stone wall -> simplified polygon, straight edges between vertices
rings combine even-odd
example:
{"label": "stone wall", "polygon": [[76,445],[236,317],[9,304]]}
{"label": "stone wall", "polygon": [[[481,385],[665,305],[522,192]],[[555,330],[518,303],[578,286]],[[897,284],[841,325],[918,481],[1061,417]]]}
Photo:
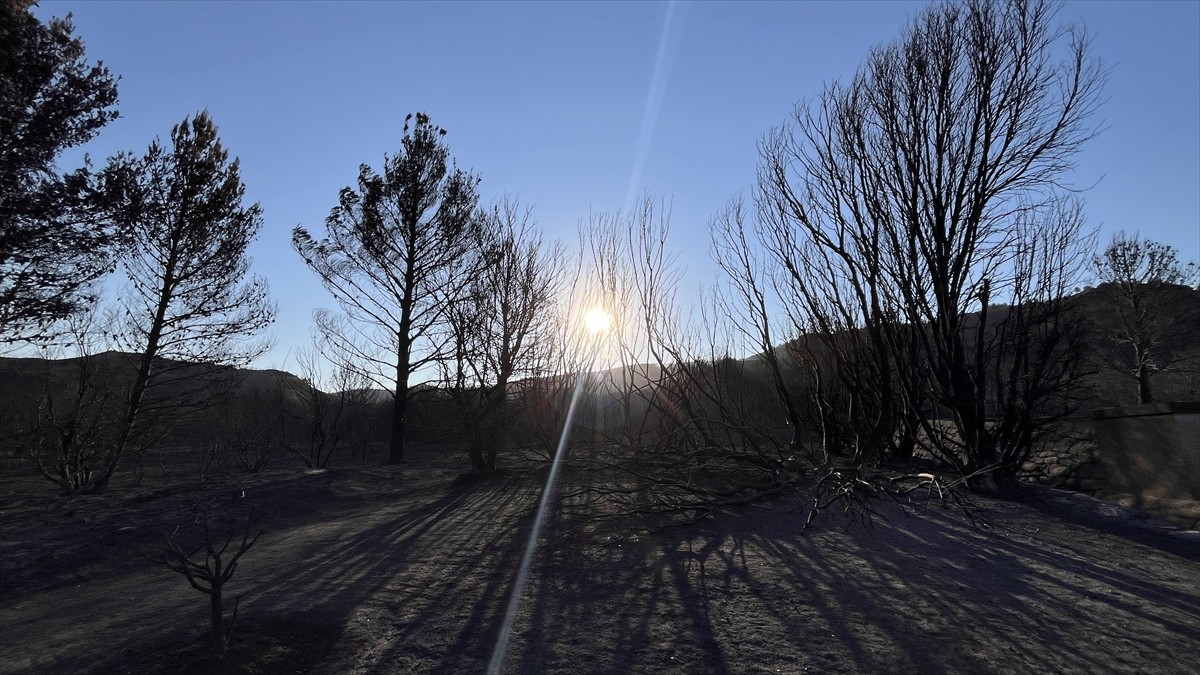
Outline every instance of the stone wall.
{"label": "stone wall", "polygon": [[1078,418],[1060,422],[1047,439],[1036,444],[1030,457],[1020,468],[1019,477],[1023,481],[1092,494],[1106,491],[1106,469],[1100,458],[1093,430],[1092,419]]}
{"label": "stone wall", "polygon": [[1030,457],[1020,468],[1019,477],[1023,481],[1084,493],[1128,507],[1134,507],[1192,528],[1200,528],[1200,403],[1167,403],[1141,405],[1097,410],[1089,418],[1073,418],[1059,423],[1045,440],[1036,444]]}
{"label": "stone wall", "polygon": [[1018,477],[1023,481],[1087,494],[1128,507],[1134,507],[1191,528],[1200,529],[1200,402],[1152,404],[1097,410],[1089,417],[1072,418],[1058,423],[1043,441],[1036,444],[1028,460],[1021,465]]}

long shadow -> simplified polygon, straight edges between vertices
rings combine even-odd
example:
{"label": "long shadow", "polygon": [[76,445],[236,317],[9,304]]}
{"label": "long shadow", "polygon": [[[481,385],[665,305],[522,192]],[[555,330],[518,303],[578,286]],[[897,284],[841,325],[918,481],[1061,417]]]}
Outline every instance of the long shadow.
{"label": "long shadow", "polygon": [[[1018,503],[1026,505],[1047,516],[1118,537],[1171,554],[1200,561],[1200,535],[1180,535],[1178,528],[1150,527],[1145,520],[1131,518],[1124,516],[1107,516],[1097,513],[1097,509],[1106,507],[1105,503],[1081,499],[1070,499],[1063,491],[1030,486],[1017,498]],[[1114,511],[1119,511],[1115,506],[1106,505]]]}
{"label": "long shadow", "polygon": [[536,493],[510,479],[487,483],[456,483],[435,501],[412,509],[398,509],[395,517],[376,514],[365,527],[347,523],[339,540],[306,546],[306,571],[298,576],[266,581],[251,591],[265,599],[265,611],[284,613],[306,612],[342,626],[337,643],[321,662],[320,669],[332,672],[353,669],[363,672],[473,672],[485,665],[500,622],[508,571],[516,565],[536,500]]}
{"label": "long shadow", "polygon": [[[1053,542],[1035,544],[982,532],[943,512],[918,516],[894,515],[889,523],[847,532],[802,532],[799,516],[763,519],[731,516],[720,522],[664,532],[609,547],[551,552],[542,566],[519,644],[519,672],[572,671],[571,659],[587,653],[594,657],[593,671],[730,672],[776,665],[783,671],[866,672],[1104,672],[1131,670],[1162,662],[1167,649],[1176,659],[1158,667],[1165,672],[1194,672],[1195,659],[1178,654],[1200,654],[1200,602],[1185,579],[1142,578],[1121,570],[1118,563]],[[774,653],[793,654],[770,662]]]}
{"label": "long shadow", "polygon": [[[515,672],[556,672],[568,670],[575,654],[582,652],[598,656],[593,672],[604,669],[599,664],[611,665],[611,672],[631,672],[636,664],[647,660],[646,652],[657,648],[654,639],[655,621],[669,611],[671,579],[670,562],[656,554],[656,549],[641,542],[628,541],[623,544],[583,551],[566,547],[545,552],[532,584],[529,616],[510,646],[509,660],[520,664]],[[684,649],[690,635],[683,633],[676,636],[675,649]]]}
{"label": "long shadow", "polygon": [[[478,561],[480,552],[502,545],[510,537],[511,523],[495,522],[501,513],[521,509],[529,498],[508,486],[484,484],[454,484],[441,496],[423,506],[383,508],[378,512],[332,525],[330,539],[319,538],[302,546],[303,571],[281,578],[265,579],[248,591],[248,595],[262,598],[271,611],[308,611],[328,617],[348,614],[361,607],[365,601],[389,590],[393,594],[401,587],[425,592],[452,577],[455,570]],[[443,544],[448,539],[465,543],[457,552]],[[288,557],[296,556],[297,551],[281,551]]]}
{"label": "long shadow", "polygon": [[[889,635],[916,670],[943,669],[995,670],[997,663],[961,655],[950,663],[928,651],[912,650],[912,622],[936,620],[933,626],[990,643],[994,658],[1007,653],[1018,664],[1024,657],[1027,668],[1074,669],[1107,671],[1125,655],[1113,646],[1139,636],[1175,636],[1195,640],[1200,611],[1193,595],[1180,592],[1187,584],[1153,583],[1123,575],[1101,560],[1085,560],[1062,550],[1055,542],[1041,542],[1040,546],[1022,544],[1007,537],[976,532],[940,514],[931,514],[938,528],[921,527],[918,520],[895,520],[887,532],[855,533],[862,546],[850,556],[836,556],[836,547],[783,547],[778,556],[807,559],[812,570],[840,569],[858,573],[826,586],[840,602],[839,614],[849,608],[874,606],[881,611],[872,612],[873,624]],[[858,661],[867,671],[885,664]],[[847,563],[857,557],[868,570]]]}
{"label": "long shadow", "polygon": [[500,521],[486,513],[479,514],[478,527],[453,557],[442,562],[440,583],[426,588],[419,607],[415,607],[407,628],[380,662],[387,665],[378,672],[396,672],[395,664],[408,661],[412,666],[401,670],[435,673],[482,672],[487,664],[504,618],[503,614],[513,585],[513,577],[532,525],[537,494],[528,494],[521,502],[528,507],[518,518]]}
{"label": "long shadow", "polygon": [[[1098,532],[1093,546],[1064,535],[1078,523],[1050,521],[1040,535],[1015,528],[991,534],[974,529],[951,512],[936,510],[915,517],[888,510],[890,520],[871,529],[803,531],[803,516],[781,506],[726,514],[693,526],[613,539],[550,533],[540,552],[517,620],[506,663],[508,672],[741,672],[751,668],[789,672],[1094,672],[1133,671],[1175,656],[1158,667],[1165,672],[1196,672],[1200,643],[1200,568],[1159,547],[1143,548],[1126,537]],[[335,643],[303,666],[322,672],[481,672],[488,661],[532,522],[538,487],[532,479],[503,478],[489,483],[457,483],[393,503],[371,500],[369,510],[331,501],[323,518],[297,520],[265,536],[232,583],[232,593],[243,594],[242,616],[249,621],[292,620],[327,626]],[[112,630],[145,632],[145,616],[129,611],[107,622]],[[1037,509],[1015,505],[1011,522],[1020,523]],[[121,661],[115,656],[89,667],[110,670]]]}
{"label": "long shadow", "polygon": [[262,622],[284,619],[327,628],[333,644],[304,665],[331,672],[353,669],[362,672],[478,672],[486,665],[503,617],[502,612],[512,588],[512,576],[531,527],[538,486],[527,480],[502,478],[492,482],[455,482],[426,504],[374,502],[367,513],[351,504],[323,503],[309,508],[325,512],[304,517],[288,516],[284,525],[267,533],[230,586],[231,595],[242,595],[240,622]]}

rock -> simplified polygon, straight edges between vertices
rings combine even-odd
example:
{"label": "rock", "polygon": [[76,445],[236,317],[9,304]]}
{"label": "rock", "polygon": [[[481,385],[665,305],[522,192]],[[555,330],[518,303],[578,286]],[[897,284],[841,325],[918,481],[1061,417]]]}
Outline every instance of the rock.
{"label": "rock", "polygon": [[1200,501],[1192,500],[1172,499],[1174,500],[1163,500],[1162,505],[1164,510],[1183,519],[1188,519],[1193,520],[1200,519]]}
{"label": "rock", "polygon": [[1123,507],[1131,508],[1139,504],[1140,500],[1133,495],[1123,494],[1114,496],[1113,502],[1114,501]]}

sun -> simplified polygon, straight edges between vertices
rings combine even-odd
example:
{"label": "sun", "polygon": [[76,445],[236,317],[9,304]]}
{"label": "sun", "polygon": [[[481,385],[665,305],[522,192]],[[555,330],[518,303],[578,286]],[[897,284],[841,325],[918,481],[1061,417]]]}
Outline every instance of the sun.
{"label": "sun", "polygon": [[612,326],[613,318],[611,314],[605,310],[599,307],[594,307],[588,311],[584,317],[584,322],[589,334],[594,335],[607,331]]}

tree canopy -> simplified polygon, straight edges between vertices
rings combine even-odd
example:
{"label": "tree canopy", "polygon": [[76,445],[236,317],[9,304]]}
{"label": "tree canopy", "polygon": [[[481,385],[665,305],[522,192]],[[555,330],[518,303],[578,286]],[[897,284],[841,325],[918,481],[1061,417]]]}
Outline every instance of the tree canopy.
{"label": "tree canopy", "polygon": [[[1092,117],[1101,100],[1104,71],[1082,30],[1056,22],[1056,5],[1045,2],[968,0],[931,5],[916,16],[896,40],[873,50],[852,81],[830,84],[817,100],[799,105],[791,124],[772,133],[761,146],[759,236],[782,273],[777,277],[796,332],[850,337],[855,344],[829,347],[844,351],[857,418],[847,422],[863,432],[867,459],[900,437],[922,434],[942,458],[967,473],[1012,477],[1051,409],[1063,414],[1061,395],[1077,373],[1076,325],[1063,319],[1062,297],[1079,282],[1092,244],[1077,200],[1059,187],[1080,149],[1098,131]],[[954,419],[953,435],[931,425],[927,401]],[[988,315],[989,306],[1000,301],[1014,308],[1003,317]]]}
{"label": "tree canopy", "polygon": [[326,220],[326,238],[318,239],[302,226],[293,229],[293,247],[342,308],[342,313],[318,312],[316,320],[324,341],[341,361],[363,367],[371,378],[392,391],[395,397],[390,462],[403,462],[405,417],[411,375],[442,357],[443,346],[436,329],[445,318],[446,308],[465,287],[462,264],[472,249],[478,178],[453,166],[444,138],[446,131],[434,125],[425,113],[406,116],[400,152],[385,157],[382,174],[362,164],[356,186],[342,189],[339,201]]}
{"label": "tree canopy", "polygon": [[88,285],[111,267],[110,249],[114,233],[95,212],[97,194],[86,161],[82,168],[62,174],[55,164],[64,151],[85,144],[116,116],[117,80],[102,63],[88,64],[82,41],[74,35],[70,17],[43,24],[27,10],[27,3],[0,2],[0,343],[47,339],[54,334],[53,323],[75,311],[88,297]]}
{"label": "tree canopy", "polygon": [[1184,264],[1173,247],[1135,235],[1131,237],[1119,231],[1101,254],[1092,258],[1092,270],[1101,286],[1096,290],[1102,295],[1104,311],[1099,313],[1095,321],[1100,332],[1112,341],[1111,345],[1099,344],[1095,350],[1105,364],[1131,376],[1137,383],[1137,403],[1153,403],[1152,377],[1157,373],[1184,365],[1180,356],[1200,328],[1200,309],[1194,303],[1191,292],[1200,280],[1200,271],[1195,262]]}

